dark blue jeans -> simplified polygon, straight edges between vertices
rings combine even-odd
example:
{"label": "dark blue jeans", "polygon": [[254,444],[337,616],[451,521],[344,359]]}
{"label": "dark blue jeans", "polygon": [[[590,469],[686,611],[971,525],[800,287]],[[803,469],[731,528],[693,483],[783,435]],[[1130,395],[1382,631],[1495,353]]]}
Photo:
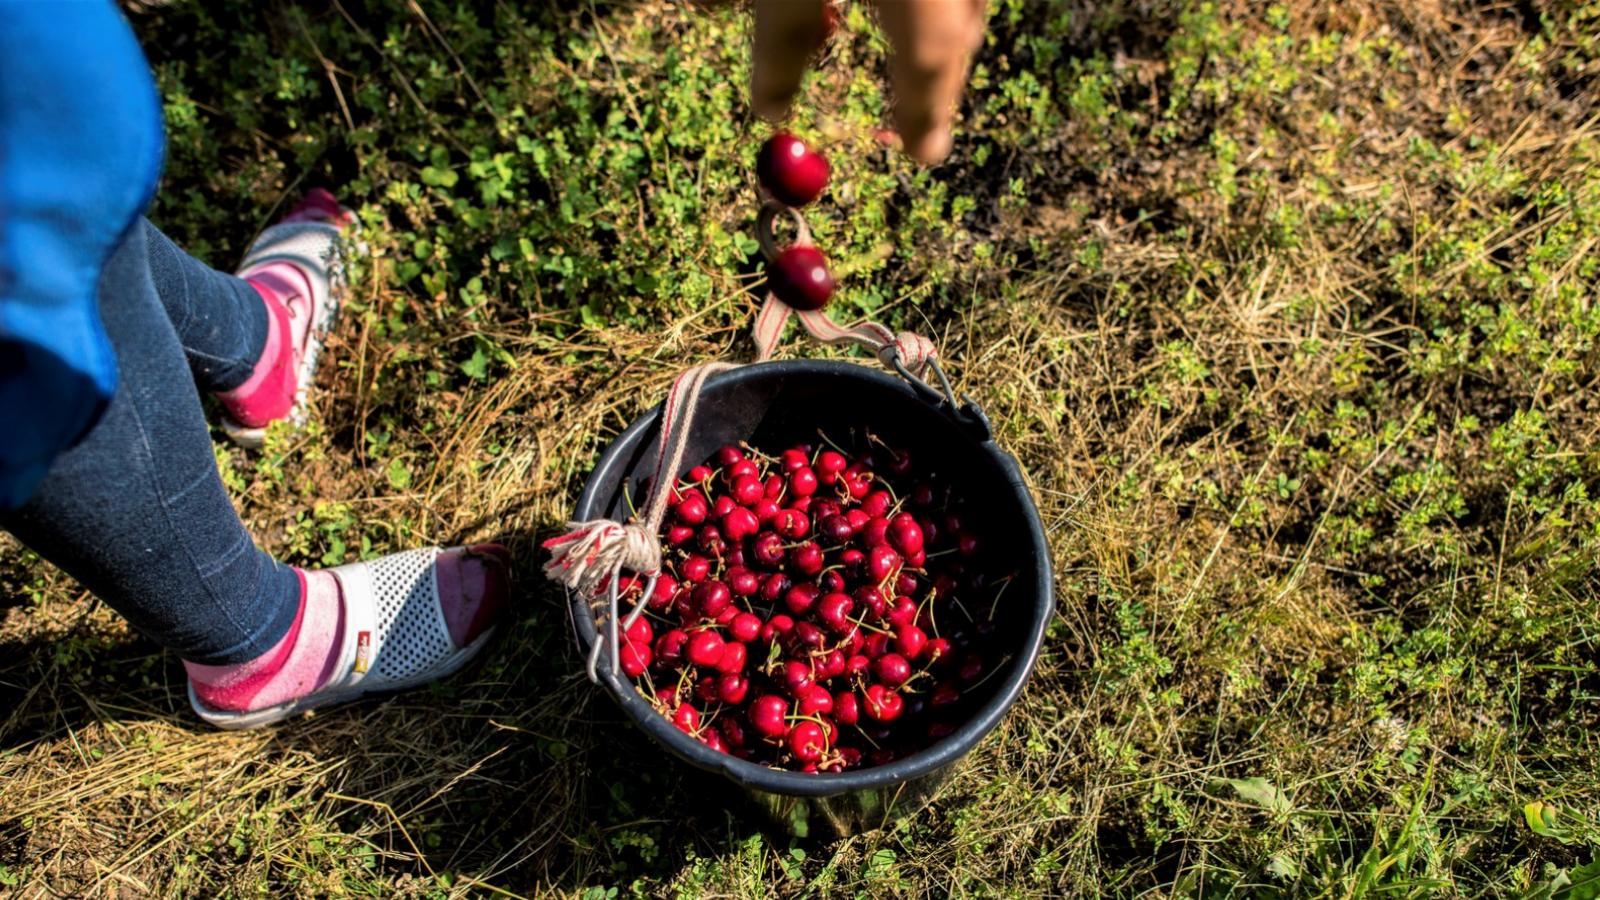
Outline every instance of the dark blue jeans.
{"label": "dark blue jeans", "polygon": [[213,270],[181,251],[147,221],[132,229],[107,263],[99,281],[100,313],[117,357],[119,380],[116,395],[98,423],[72,448],[57,458],[36,494],[20,509],[0,519],[0,525],[117,610],[140,632],[186,660],[215,666],[243,662],[269,649],[287,633],[299,607],[298,576],[253,545],[220,480],[199,393],[234,389],[247,379],[267,339],[267,313],[258,293],[245,281]]}

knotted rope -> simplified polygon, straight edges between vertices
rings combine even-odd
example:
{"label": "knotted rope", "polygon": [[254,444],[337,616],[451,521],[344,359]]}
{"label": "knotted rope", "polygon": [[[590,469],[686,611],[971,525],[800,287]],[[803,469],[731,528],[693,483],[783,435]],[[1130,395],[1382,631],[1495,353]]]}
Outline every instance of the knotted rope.
{"label": "knotted rope", "polygon": [[[598,630],[604,629],[604,639],[597,639],[591,647],[587,668],[590,681],[599,682],[598,665],[607,647],[611,672],[616,675],[620,666],[620,634],[641,617],[661,572],[661,526],[681,470],[704,382],[713,374],[738,367],[735,363],[709,362],[686,369],[675,378],[662,409],[656,462],[643,518],[625,523],[604,519],[567,522],[568,533],[543,542],[551,557],[544,567],[545,576],[590,599]],[[944,380],[936,364],[937,350],[929,340],[910,332],[896,333],[878,323],[864,322],[845,329],[820,310],[798,311],[769,292],[758,315],[753,330],[757,362],[770,360],[792,314],[813,338],[830,345],[853,344],[870,349],[885,366],[899,365],[920,378],[930,366]],[[647,578],[643,594],[623,621],[619,598],[624,569]],[[770,204],[762,209],[757,231],[764,250],[774,254],[770,231],[774,207]],[[802,218],[791,210],[797,224],[796,245],[809,245],[811,236]]]}

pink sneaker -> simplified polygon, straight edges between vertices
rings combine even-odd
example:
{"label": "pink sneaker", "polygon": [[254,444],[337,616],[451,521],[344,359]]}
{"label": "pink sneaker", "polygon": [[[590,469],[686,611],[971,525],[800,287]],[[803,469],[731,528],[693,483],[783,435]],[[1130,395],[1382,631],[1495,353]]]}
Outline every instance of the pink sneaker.
{"label": "pink sneaker", "polygon": [[232,440],[246,447],[259,447],[269,423],[286,418],[296,425],[305,423],[308,393],[325,339],[336,319],[344,288],[343,261],[347,248],[341,231],[356,221],[352,212],[340,206],[331,193],[320,188],[311,190],[282,221],[266,229],[253,244],[238,273],[260,293],[269,310],[269,335],[260,360],[245,384],[217,396],[226,412],[221,425]]}

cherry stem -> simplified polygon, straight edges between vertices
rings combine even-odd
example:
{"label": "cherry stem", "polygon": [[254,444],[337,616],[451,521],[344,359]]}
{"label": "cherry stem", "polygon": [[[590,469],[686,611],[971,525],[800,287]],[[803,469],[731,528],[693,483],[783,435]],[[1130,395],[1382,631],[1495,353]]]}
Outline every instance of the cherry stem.
{"label": "cherry stem", "polygon": [[787,212],[794,221],[796,228],[796,236],[791,246],[804,247],[812,245],[811,232],[803,217],[796,209],[770,201],[763,204],[759,211],[756,226],[756,236],[763,254],[769,262],[775,262],[780,252],[773,230],[773,219],[781,212]]}

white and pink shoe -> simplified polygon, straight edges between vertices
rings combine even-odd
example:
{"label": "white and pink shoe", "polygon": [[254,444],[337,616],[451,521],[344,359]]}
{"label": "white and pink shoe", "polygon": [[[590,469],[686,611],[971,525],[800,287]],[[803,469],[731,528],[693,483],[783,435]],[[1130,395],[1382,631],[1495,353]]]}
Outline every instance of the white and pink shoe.
{"label": "white and pink shoe", "polygon": [[336,319],[344,288],[344,230],[355,222],[353,213],[341,206],[329,191],[314,188],[282,221],[264,230],[252,245],[238,273],[260,293],[269,311],[269,333],[262,355],[249,379],[236,389],[217,395],[225,410],[222,428],[237,444],[253,448],[261,446],[268,424],[284,418],[297,426],[305,423],[308,394],[324,342]]}
{"label": "white and pink shoe", "polygon": [[234,666],[209,666],[187,662],[190,704],[201,719],[226,730],[250,729],[274,723],[321,707],[352,701],[370,693],[399,691],[424,685],[455,673],[485,649],[509,600],[511,559],[505,548],[494,543],[462,548],[413,550],[324,570],[297,570],[301,578],[301,607],[292,627],[280,643],[254,659]]}

